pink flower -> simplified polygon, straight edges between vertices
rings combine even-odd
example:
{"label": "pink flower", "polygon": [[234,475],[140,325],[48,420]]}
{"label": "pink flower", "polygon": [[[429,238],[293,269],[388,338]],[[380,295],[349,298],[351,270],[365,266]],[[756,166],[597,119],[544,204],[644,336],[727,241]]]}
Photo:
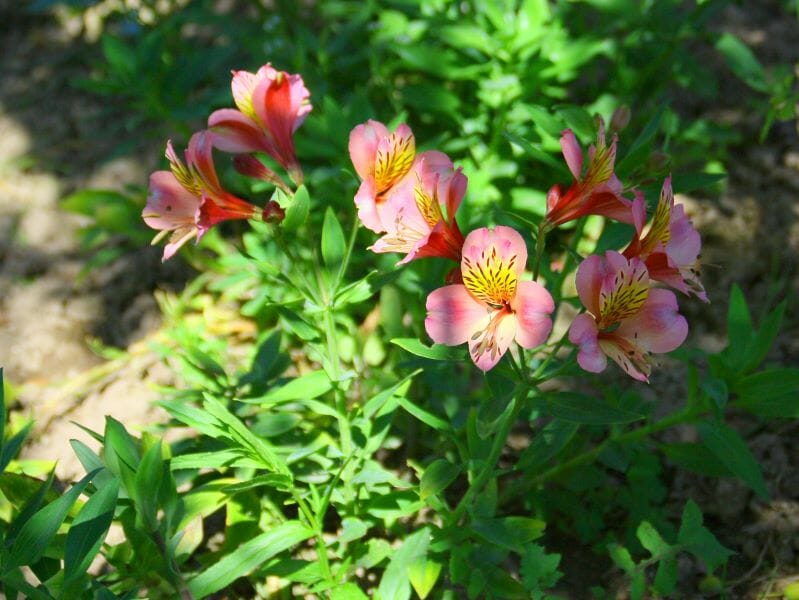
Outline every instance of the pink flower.
{"label": "pink flower", "polygon": [[544,223],[547,230],[585,215],[601,215],[627,223],[633,223],[632,202],[621,196],[623,186],[614,173],[617,139],[615,133],[610,146],[606,146],[604,124],[600,119],[597,143],[588,149],[589,162],[586,172],[582,175],[583,153],[571,129],[564,130],[560,139],[563,155],[575,180],[565,193],[557,183],[549,191],[547,197],[547,212]]}
{"label": "pink flower", "polygon": [[358,125],[351,131],[349,141],[349,152],[354,168],[363,181],[355,197],[359,218],[366,227],[377,233],[381,233],[387,230],[383,223],[380,215],[383,206],[390,195],[410,172],[416,158],[415,138],[410,128],[405,124],[400,124],[394,132],[390,134],[384,123],[368,119],[367,123]]}
{"label": "pink flower", "polygon": [[237,109],[223,109],[213,112],[208,118],[208,126],[214,134],[213,142],[216,147],[226,152],[236,153],[265,152],[286,169],[298,185],[303,179],[302,171],[297,161],[293,137],[294,133],[312,109],[309,99],[310,95],[300,75],[276,70],[268,62],[254,74],[244,71],[233,71],[232,92]]}
{"label": "pink flower", "polygon": [[[398,264],[404,264],[416,258],[436,256],[448,258],[460,263],[464,238],[454,217],[466,191],[467,179],[462,173],[460,168],[455,169],[450,159],[444,154],[437,152],[427,152],[422,154],[409,175],[398,185],[397,189],[385,203],[380,212],[381,222],[387,232],[371,248],[375,253],[398,252],[407,254]],[[442,206],[446,209],[446,218]]]}
{"label": "pink flower", "polygon": [[170,140],[167,144],[166,155],[170,163],[171,171],[157,171],[151,175],[147,203],[141,215],[148,226],[161,231],[152,242],[156,243],[171,231],[170,239],[164,250],[163,261],[171,258],[182,245],[194,237],[198,242],[213,225],[225,220],[259,218],[261,214],[261,209],[226,192],[220,184],[212,161],[212,148],[208,132],[203,131],[194,134],[185,153],[186,165],[177,157]]}
{"label": "pink flower", "polygon": [[550,315],[554,309],[554,302],[548,291],[536,282],[518,280],[524,271],[527,258],[527,249],[521,236],[513,228],[498,226],[493,230],[482,228],[471,232],[464,241],[461,267],[463,284],[449,285],[433,291],[428,297],[426,306],[428,314],[425,323],[426,331],[435,342],[450,345],[458,345],[468,342],[472,359],[478,368],[487,371],[496,365],[513,340],[525,348],[533,348],[545,342],[552,327]]}
{"label": "pink flower", "polygon": [[598,373],[605,369],[609,356],[629,375],[635,379],[646,382],[651,371],[651,354],[669,352],[677,348],[685,340],[688,330],[687,320],[678,313],[676,297],[670,290],[650,288],[647,270],[643,262],[635,258],[629,260],[618,252],[608,251],[603,258],[595,254],[585,259],[578,268],[576,279],[577,292],[588,312],[577,316],[570,327],[569,340],[579,346],[578,363],[587,371]]}
{"label": "pink flower", "polygon": [[642,236],[646,215],[646,205],[643,197],[637,197],[634,206],[635,224],[636,232],[631,242],[622,254],[629,258],[637,257],[646,264],[650,277],[688,295],[692,294],[705,302],[709,302],[703,286],[699,279],[700,265],[701,238],[684,212],[684,207],[680,204],[675,205],[670,176],[664,182],[661,192],[659,202],[647,233]]}

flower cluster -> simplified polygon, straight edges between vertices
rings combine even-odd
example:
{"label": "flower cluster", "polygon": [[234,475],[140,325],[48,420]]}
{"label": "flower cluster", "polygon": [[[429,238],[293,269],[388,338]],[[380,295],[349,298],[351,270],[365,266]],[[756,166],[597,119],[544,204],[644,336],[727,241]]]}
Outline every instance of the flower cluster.
{"label": "flower cluster", "polygon": [[218,179],[212,157],[213,148],[237,155],[234,160],[235,168],[243,174],[270,182],[285,190],[290,189],[278,174],[252,155],[256,152],[264,152],[286,171],[297,184],[302,183],[303,174],[296,157],[293,135],[312,108],[301,76],[276,70],[269,63],[254,73],[239,71],[233,72],[232,93],[237,109],[223,109],[213,112],[208,119],[208,129],[194,134],[185,153],[185,164],[177,157],[170,140],[166,153],[172,171],[157,171],[151,175],[147,202],[142,214],[145,224],[159,231],[152,243],[171,233],[162,260],[170,259],[180,247],[191,239],[199,241],[210,228],[220,222],[233,219],[250,219],[280,222],[284,215],[282,208],[273,199],[260,208],[225,191]]}
{"label": "flower cluster", "polygon": [[[434,342],[450,345],[468,344],[470,356],[477,367],[485,371],[493,368],[514,343],[531,350],[547,342],[556,308],[552,295],[536,279],[546,235],[560,225],[588,215],[599,215],[632,225],[635,231],[626,249],[586,257],[576,270],[576,289],[585,311],[574,317],[567,338],[577,346],[577,362],[590,373],[604,371],[608,356],[633,378],[648,382],[654,354],[672,351],[686,339],[689,324],[679,313],[674,289],[708,302],[699,277],[700,238],[680,204],[675,206],[670,177],[665,180],[654,215],[647,225],[647,206],[641,191],[626,189],[614,170],[618,140],[615,132],[608,144],[604,124],[600,119],[596,143],[584,153],[571,129],[562,132],[560,146],[573,180],[568,186],[552,185],[546,197],[546,213],[538,229],[533,277],[526,278],[528,251],[522,234],[507,226],[479,227],[464,236],[455,217],[467,191],[468,179],[446,154],[435,150],[417,152],[416,138],[408,125],[402,123],[392,131],[379,121],[370,120],[354,127],[349,138],[349,155],[361,182],[354,199],[361,223],[380,236],[369,249],[377,253],[401,253],[400,265],[424,257],[442,257],[458,264],[446,277],[446,284],[428,294],[425,329]],[[191,238],[198,242],[211,227],[225,220],[249,219],[281,222],[285,212],[274,199],[261,208],[226,191],[221,185],[213,163],[213,148],[234,154],[233,164],[239,172],[271,183],[291,196],[292,190],[279,173],[256,156],[262,152],[299,187],[304,176],[296,155],[293,135],[312,109],[302,76],[277,70],[267,63],[255,73],[233,71],[232,96],[236,107],[217,110],[208,117],[208,129],[192,135],[183,162],[168,141],[166,153],[171,170],[152,173],[143,220],[159,232],[154,242],[170,235],[162,257],[166,260]]]}
{"label": "flower cluster", "polygon": [[[463,237],[454,216],[466,193],[467,179],[445,154],[435,151],[417,153],[414,135],[407,125],[401,124],[391,133],[384,124],[370,120],[352,130],[349,146],[352,162],[362,181],[354,200],[363,225],[382,236],[371,248],[374,252],[397,252],[405,255],[400,264],[419,258],[437,256],[460,262],[460,270],[447,278],[451,284],[433,291],[427,299],[425,329],[434,342],[450,345],[468,344],[470,355],[476,366],[485,371],[494,367],[514,341],[523,348],[534,348],[546,342],[551,330],[555,304],[549,292],[536,281],[523,279],[529,254],[522,236],[511,227],[479,228]],[[636,191],[631,199],[624,196],[624,186],[615,173],[617,135],[607,144],[604,125],[600,119],[597,143],[588,148],[587,161],[571,129],[563,131],[560,142],[565,161],[574,179],[567,189],[555,184],[547,194],[547,210],[537,235],[544,236],[555,227],[587,215],[600,215],[635,226],[633,238],[624,251],[589,256],[578,266],[576,280],[577,293],[586,310],[575,318],[569,330],[569,340],[577,346],[579,366],[592,373],[605,370],[608,356],[633,378],[648,382],[653,354],[673,351],[685,340],[688,330],[687,320],[679,314],[674,292],[651,285],[657,282],[708,301],[698,277],[701,240],[679,204],[675,207],[670,178],[664,182],[660,200],[650,225],[646,226],[646,205],[643,195]]]}

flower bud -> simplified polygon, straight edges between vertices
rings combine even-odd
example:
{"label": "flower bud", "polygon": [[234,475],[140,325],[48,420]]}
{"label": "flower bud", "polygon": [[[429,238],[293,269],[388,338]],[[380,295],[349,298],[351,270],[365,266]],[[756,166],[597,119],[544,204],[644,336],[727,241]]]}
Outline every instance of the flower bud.
{"label": "flower bud", "polygon": [[266,204],[262,212],[262,217],[264,222],[273,223],[278,223],[282,222],[285,216],[285,211],[275,200],[269,200]]}
{"label": "flower bud", "polygon": [[631,116],[631,112],[628,106],[622,105],[615,110],[611,118],[610,125],[610,130],[612,131],[619,132],[626,128],[630,121]]}

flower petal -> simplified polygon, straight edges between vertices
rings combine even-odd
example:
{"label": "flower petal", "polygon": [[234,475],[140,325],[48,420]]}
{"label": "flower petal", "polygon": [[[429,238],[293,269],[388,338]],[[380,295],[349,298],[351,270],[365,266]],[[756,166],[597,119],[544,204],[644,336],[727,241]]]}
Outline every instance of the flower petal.
{"label": "flower petal", "polygon": [[552,322],[549,315],[554,311],[554,300],[548,291],[535,281],[519,281],[517,288],[516,296],[511,306],[516,315],[517,321],[516,340],[523,348],[535,348],[545,342],[552,328]]}
{"label": "flower petal", "polygon": [[470,355],[476,366],[485,372],[492,369],[499,361],[507,350],[515,336],[517,328],[517,318],[511,314],[499,314],[496,310],[493,317],[498,320],[492,328],[480,335],[473,335],[469,340]]}
{"label": "flower petal", "polygon": [[590,255],[582,261],[578,267],[576,275],[576,287],[578,295],[582,303],[591,314],[599,316],[599,295],[603,281],[607,273],[606,265],[601,256],[595,255]]}
{"label": "flower petal", "polygon": [[375,161],[379,141],[390,134],[383,123],[369,119],[366,123],[357,125],[350,133],[349,142],[349,154],[354,167],[362,180],[374,175]]}
{"label": "flower petal", "polygon": [[607,360],[598,343],[598,330],[594,318],[587,314],[581,314],[576,316],[569,329],[569,340],[579,347],[577,359],[579,364],[584,370],[595,373],[603,372],[606,367]]}
{"label": "flower petal", "polygon": [[668,290],[656,288],[651,290],[644,304],[639,312],[622,322],[613,334],[633,340],[644,350],[655,353],[663,353],[672,351],[681,345],[687,337],[688,329],[688,324],[686,319],[678,313],[678,305],[674,293]]}
{"label": "flower petal", "polygon": [[583,156],[582,150],[574,134],[571,129],[566,129],[561,133],[560,143],[563,155],[572,174],[576,181],[580,179],[582,170]]}
{"label": "flower petal", "polygon": [[375,201],[375,192],[373,178],[367,178],[361,184],[356,194],[354,199],[358,212],[358,216],[364,226],[377,233],[382,233],[386,230],[381,221],[377,211],[377,207]]}
{"label": "flower petal", "polygon": [[150,179],[147,202],[142,214],[143,219],[150,228],[161,230],[172,230],[187,224],[193,224],[195,215],[200,203],[200,199],[185,189],[171,171],[158,171],[151,174]]}
{"label": "flower petal", "polygon": [[428,334],[435,342],[450,345],[458,345],[464,343],[487,326],[490,320],[490,314],[486,307],[475,301],[463,285],[456,284],[443,287],[435,290],[428,296],[426,306],[428,315],[425,320],[425,328]]}
{"label": "flower petal", "polygon": [[231,109],[222,109],[212,112],[208,119],[208,127],[212,134],[212,142],[215,147],[225,152],[237,154],[261,151],[271,154],[274,150],[272,144],[264,135],[255,121],[237,110]]}

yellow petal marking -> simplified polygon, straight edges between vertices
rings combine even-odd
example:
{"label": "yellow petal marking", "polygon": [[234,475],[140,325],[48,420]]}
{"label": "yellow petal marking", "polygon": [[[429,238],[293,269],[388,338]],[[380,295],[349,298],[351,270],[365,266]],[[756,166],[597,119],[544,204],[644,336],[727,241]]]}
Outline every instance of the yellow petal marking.
{"label": "yellow petal marking", "polygon": [[656,211],[651,222],[649,230],[643,238],[641,254],[647,254],[653,251],[660,242],[664,248],[670,239],[670,229],[671,207],[670,198],[665,194],[661,193],[660,199],[657,206]]}
{"label": "yellow petal marking", "polygon": [[375,188],[378,199],[403,178],[411,168],[415,157],[415,139],[412,134],[405,137],[399,137],[396,132],[391,134],[388,139],[388,151],[378,147],[375,165]]}
{"label": "yellow petal marking", "polygon": [[425,191],[420,177],[417,176],[417,183],[414,190],[416,204],[422,216],[431,228],[435,227],[439,222],[443,220],[443,214],[438,199],[437,187],[436,185],[432,197]]}
{"label": "yellow petal marking", "polygon": [[600,329],[605,329],[623,320],[632,316],[640,311],[649,294],[649,283],[646,269],[642,267],[636,271],[632,268],[620,271],[616,274],[611,291],[601,290],[599,300],[599,316],[598,325]]}
{"label": "yellow petal marking", "polygon": [[463,255],[462,275],[464,284],[469,292],[478,300],[496,308],[504,307],[515,297],[518,282],[517,265],[516,266],[517,256],[513,254],[505,263],[499,258],[496,247],[492,246],[482,251],[480,259],[476,262]]}

